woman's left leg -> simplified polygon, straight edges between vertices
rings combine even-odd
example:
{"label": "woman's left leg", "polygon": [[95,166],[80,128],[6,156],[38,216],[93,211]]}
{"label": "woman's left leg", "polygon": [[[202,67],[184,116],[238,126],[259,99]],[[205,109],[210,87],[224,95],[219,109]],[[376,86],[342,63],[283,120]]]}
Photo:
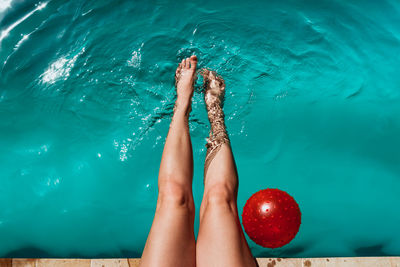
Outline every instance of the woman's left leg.
{"label": "woman's left leg", "polygon": [[143,252],[140,266],[158,266],[195,266],[196,262],[194,228],[194,221],[195,211],[192,193],[193,159],[191,142],[189,132],[188,120],[193,92],[193,85],[197,62],[197,58],[194,56],[183,60],[179,65],[176,73],[177,79],[177,98],[174,113],[164,148],[159,172],[158,185],[159,191],[155,215],[151,229]]}

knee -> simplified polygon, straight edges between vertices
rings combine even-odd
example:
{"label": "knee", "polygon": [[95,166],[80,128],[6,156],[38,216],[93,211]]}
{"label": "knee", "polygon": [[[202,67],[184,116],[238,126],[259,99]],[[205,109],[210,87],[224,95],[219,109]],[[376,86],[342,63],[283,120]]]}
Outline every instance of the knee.
{"label": "knee", "polygon": [[218,183],[205,190],[204,199],[205,203],[205,208],[210,207],[228,207],[231,209],[235,209],[236,205],[237,193],[237,187],[224,183]]}
{"label": "knee", "polygon": [[159,191],[157,204],[157,208],[165,207],[169,207],[180,208],[186,209],[191,212],[194,211],[194,203],[192,194],[191,189],[178,183],[174,181],[170,181],[166,180],[159,183]]}

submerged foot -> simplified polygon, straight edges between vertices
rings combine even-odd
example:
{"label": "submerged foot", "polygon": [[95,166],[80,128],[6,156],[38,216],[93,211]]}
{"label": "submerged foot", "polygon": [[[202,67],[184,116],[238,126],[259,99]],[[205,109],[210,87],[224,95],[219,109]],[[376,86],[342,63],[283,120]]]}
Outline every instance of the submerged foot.
{"label": "submerged foot", "polygon": [[228,143],[229,145],[229,138],[227,134],[225,125],[224,120],[224,115],[222,107],[223,105],[223,100],[225,92],[225,83],[222,77],[218,76],[216,72],[205,69],[202,69],[200,73],[201,73],[204,79],[205,96],[205,100],[208,116],[211,126],[210,135],[207,139],[207,145],[206,143],[207,150],[204,173],[206,174],[209,166],[211,162],[223,144]]}
{"label": "submerged foot", "polygon": [[205,100],[208,111],[213,105],[218,105],[222,107],[223,100],[225,92],[225,83],[222,77],[218,76],[216,72],[205,69],[202,69],[200,73],[202,74],[204,80],[205,96]]}
{"label": "submerged foot", "polygon": [[190,101],[193,94],[193,86],[196,76],[197,57],[194,55],[189,58],[183,59],[179,65],[177,69],[175,74],[177,93],[177,106],[181,105],[183,106],[190,105]]}

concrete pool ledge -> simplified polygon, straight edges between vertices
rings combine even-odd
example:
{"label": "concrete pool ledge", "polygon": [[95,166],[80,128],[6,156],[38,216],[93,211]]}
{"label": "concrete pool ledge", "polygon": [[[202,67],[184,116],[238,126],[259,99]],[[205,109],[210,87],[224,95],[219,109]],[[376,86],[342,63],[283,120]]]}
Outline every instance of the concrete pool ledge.
{"label": "concrete pool ledge", "polygon": [[[293,267],[302,266],[306,267],[317,266],[326,267],[324,266],[364,267],[370,266],[379,267],[400,267],[400,257],[350,257],[346,258],[257,258],[260,267]],[[13,258],[15,259],[0,259],[0,267],[81,267],[135,267],[139,266],[140,259],[19,259]]]}

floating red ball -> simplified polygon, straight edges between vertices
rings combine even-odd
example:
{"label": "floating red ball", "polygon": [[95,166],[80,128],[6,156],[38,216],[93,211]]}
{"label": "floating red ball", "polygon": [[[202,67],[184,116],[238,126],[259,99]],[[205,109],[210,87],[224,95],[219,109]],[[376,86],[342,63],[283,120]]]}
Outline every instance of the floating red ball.
{"label": "floating red ball", "polygon": [[243,208],[242,220],[245,231],[250,238],[256,243],[264,247],[275,248],[283,246],[290,242],[296,235],[299,229],[301,222],[301,213],[299,207],[294,198],[284,191],[277,189],[266,189],[257,192],[250,197]]}

